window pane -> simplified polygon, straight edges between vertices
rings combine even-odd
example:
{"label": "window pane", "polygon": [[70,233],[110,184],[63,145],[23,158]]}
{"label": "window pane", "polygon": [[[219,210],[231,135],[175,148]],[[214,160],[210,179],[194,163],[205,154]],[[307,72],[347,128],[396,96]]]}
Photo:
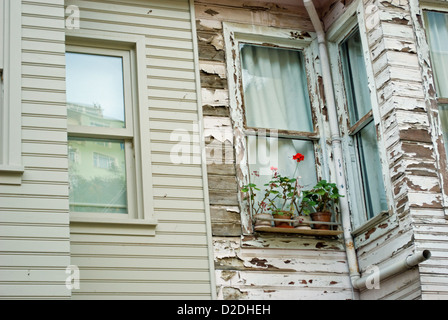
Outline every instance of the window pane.
{"label": "window pane", "polygon": [[70,191],[70,208],[71,212],[91,212],[114,213],[127,213],[127,199],[125,153],[125,142],[118,140],[88,139],[82,138],[69,138],[69,169]]}
{"label": "window pane", "polygon": [[343,73],[347,98],[350,120],[352,126],[357,122],[372,109],[367,75],[359,30],[341,44],[341,52]]}
{"label": "window pane", "polygon": [[424,11],[426,28],[427,38],[430,46],[431,58],[437,93],[439,97],[448,98],[448,14],[439,12]]}
{"label": "window pane", "polygon": [[125,128],[124,88],[123,75],[123,62],[121,57],[117,57],[75,53],[66,53],[66,60],[67,101],[68,105],[68,120],[70,125],[102,127]]}
{"label": "window pane", "polygon": [[253,127],[313,132],[313,127],[304,62],[301,51],[272,48],[250,45],[243,45],[241,49],[242,63],[242,73],[247,126]]}
{"label": "window pane", "polygon": [[445,144],[445,149],[448,153],[448,105],[446,104],[444,105],[439,105],[439,117],[441,121],[442,126],[442,130]]}
{"label": "window pane", "polygon": [[[312,188],[317,182],[316,167],[313,142],[307,141],[265,137],[265,138],[250,136],[247,139],[248,156],[249,168],[251,175],[251,182],[255,183],[259,186],[261,190],[265,189],[264,184],[269,182],[272,176],[272,172],[271,167],[275,167],[281,175],[292,178],[299,177],[299,183],[303,188],[308,189]],[[305,155],[305,160],[298,164],[292,157],[298,153]],[[264,195],[262,192],[256,195],[260,202]],[[256,170],[257,175],[251,174]]]}
{"label": "window pane", "polygon": [[379,155],[377,143],[376,129],[373,120],[357,134],[357,140],[361,171],[362,178],[363,182],[365,203],[367,212],[367,218],[370,219],[383,211],[387,211],[387,203],[382,175],[382,170]]}

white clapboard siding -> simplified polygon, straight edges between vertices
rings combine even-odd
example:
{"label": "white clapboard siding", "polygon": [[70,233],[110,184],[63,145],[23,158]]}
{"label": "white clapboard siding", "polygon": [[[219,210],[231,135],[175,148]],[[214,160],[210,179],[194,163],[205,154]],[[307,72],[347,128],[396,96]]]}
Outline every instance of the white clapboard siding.
{"label": "white clapboard siding", "polygon": [[[139,299],[208,299],[212,297],[210,267],[202,166],[198,163],[172,164],[171,151],[181,143],[172,139],[171,132],[178,131],[191,134],[190,140],[186,144],[186,156],[200,155],[197,123],[199,119],[198,110],[193,38],[189,0],[125,0],[109,2],[99,0],[87,1],[70,0],[65,4],[78,6],[81,13],[80,28],[84,30],[110,32],[133,35],[142,35],[146,37],[145,61],[147,68],[146,78],[147,98],[140,106],[148,108],[151,156],[152,171],[154,213],[158,223],[154,237],[125,234],[94,234],[81,228],[71,228],[71,263],[80,267],[81,276],[80,289],[72,292],[73,299],[100,299],[104,298]],[[43,114],[58,110],[55,106],[42,110]],[[27,116],[26,120],[30,127],[35,124],[34,119]],[[61,151],[55,146],[51,149],[56,154]],[[33,149],[26,144],[26,151],[32,153]],[[56,126],[59,120],[56,116],[53,120]],[[47,70],[36,69],[40,74]],[[40,84],[46,87],[50,82]],[[52,77],[59,77],[55,72]]]}
{"label": "white clapboard siding", "polygon": [[67,159],[64,55],[65,51],[64,0],[28,0],[22,2],[22,158],[25,168],[21,186],[0,185],[0,299],[70,298],[71,292],[65,287],[66,269],[70,264],[70,242],[68,208],[68,186]]}

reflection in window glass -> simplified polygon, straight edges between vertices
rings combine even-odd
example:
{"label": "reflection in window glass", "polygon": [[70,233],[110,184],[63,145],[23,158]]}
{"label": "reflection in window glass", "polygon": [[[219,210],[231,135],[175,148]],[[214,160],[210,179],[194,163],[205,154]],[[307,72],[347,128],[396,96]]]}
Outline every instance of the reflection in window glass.
{"label": "reflection in window glass", "polygon": [[372,218],[380,212],[387,211],[387,203],[382,175],[382,171],[377,142],[376,128],[372,120],[357,136],[358,149],[359,155],[360,165],[362,173],[364,192],[365,202],[368,218]]}
{"label": "reflection in window glass", "polygon": [[66,53],[66,71],[68,116],[69,125],[82,126],[124,128],[125,126],[124,89],[123,74],[123,59],[119,57],[97,55],[78,53]]}
{"label": "reflection in window glass", "polygon": [[[271,167],[275,167],[282,176],[293,177],[299,178],[299,185],[306,189],[311,189],[317,182],[316,167],[313,141],[294,140],[290,139],[264,137],[264,138],[249,136],[247,138],[248,158],[249,168],[251,175],[251,182],[255,183],[259,186],[263,186],[270,181],[272,174]],[[298,153],[305,155],[305,160],[299,163],[297,168],[297,163],[292,157]],[[264,195],[259,194],[258,196],[262,198]],[[255,171],[256,175],[251,174]]]}
{"label": "reflection in window glass", "polygon": [[69,169],[70,191],[70,212],[127,213],[126,169],[125,158],[124,141],[116,140],[110,140],[78,138],[69,138]]}
{"label": "reflection in window glass", "polygon": [[242,73],[247,126],[261,128],[280,129],[307,132],[313,132],[313,128],[304,61],[301,51],[249,45],[244,45],[241,49],[242,65]]}

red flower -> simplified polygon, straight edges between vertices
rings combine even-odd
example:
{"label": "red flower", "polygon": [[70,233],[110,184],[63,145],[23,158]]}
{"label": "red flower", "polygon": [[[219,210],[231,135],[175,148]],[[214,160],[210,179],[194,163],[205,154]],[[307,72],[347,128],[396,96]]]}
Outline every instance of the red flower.
{"label": "red flower", "polygon": [[299,163],[305,159],[304,155],[300,154],[302,153],[297,153],[297,154],[293,156],[293,160],[295,160]]}

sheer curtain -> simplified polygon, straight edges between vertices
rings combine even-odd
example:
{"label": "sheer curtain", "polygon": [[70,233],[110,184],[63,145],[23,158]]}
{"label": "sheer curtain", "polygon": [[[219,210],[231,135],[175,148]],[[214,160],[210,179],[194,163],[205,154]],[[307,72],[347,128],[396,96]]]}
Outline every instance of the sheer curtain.
{"label": "sheer curtain", "polygon": [[300,51],[273,48],[250,45],[245,45],[241,48],[244,94],[246,110],[246,119],[248,127],[254,127],[312,132],[313,129],[304,62]]}
{"label": "sheer curtain", "polygon": [[[246,122],[248,127],[271,129],[278,129],[308,132],[314,132],[304,61],[301,51],[249,45],[243,45],[241,49],[242,71],[246,117]],[[306,188],[312,188],[317,182],[314,146],[312,141],[285,138],[248,136],[247,141],[249,167],[251,172],[256,171],[258,175],[252,175],[250,179],[264,190],[264,184],[268,182],[272,174],[271,167],[276,167],[281,175],[291,177],[294,173],[299,179],[300,185]],[[305,155],[305,161],[300,163],[297,171],[297,162],[293,160],[293,156],[298,153]]]}

